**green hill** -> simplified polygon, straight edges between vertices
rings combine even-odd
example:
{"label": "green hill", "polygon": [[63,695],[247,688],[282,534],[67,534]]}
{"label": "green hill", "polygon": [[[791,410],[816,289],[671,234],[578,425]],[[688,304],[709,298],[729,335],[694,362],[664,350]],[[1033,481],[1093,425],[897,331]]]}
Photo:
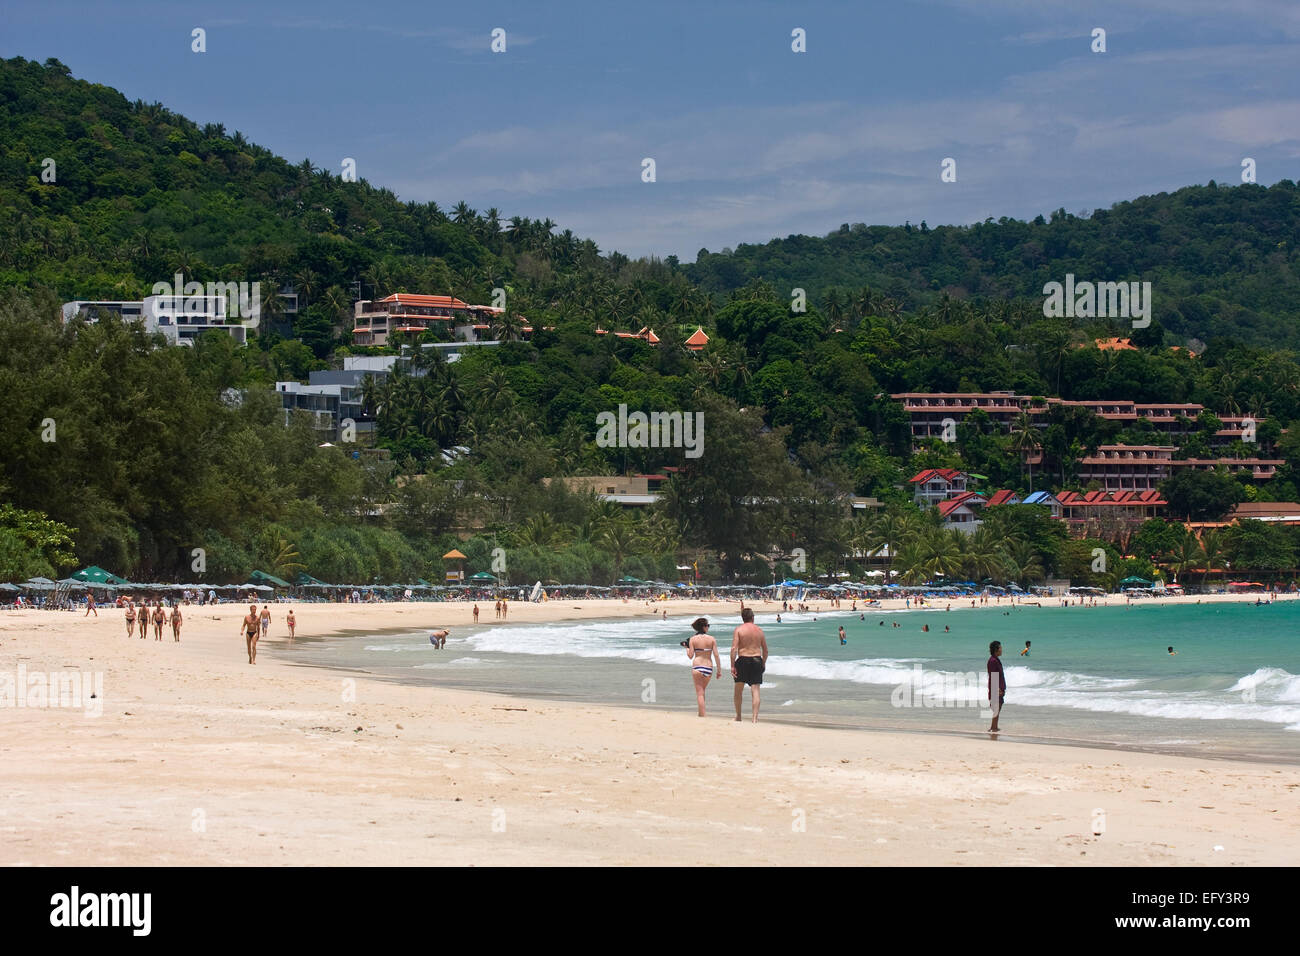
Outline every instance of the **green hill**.
{"label": "green hill", "polygon": [[[975,421],[953,442],[915,450],[895,392],[1014,390],[1022,394],[1200,403],[1216,411],[1270,419],[1259,431],[1288,463],[1266,487],[1231,479],[1212,496],[1296,498],[1300,443],[1300,401],[1295,243],[1300,216],[1296,185],[1196,187],[1122,204],[1084,219],[1059,213],[1051,222],[998,221],[968,228],[848,227],[826,238],[795,237],[683,264],[606,253],[555,224],[455,206],[401,202],[390,191],[277,157],[241,137],[71,77],[60,62],[0,61],[0,392],[8,412],[0,449],[0,529],[0,580],[62,565],[67,540],[77,559],[135,578],[193,577],[193,549],[203,548],[210,574],[232,580],[257,567],[290,578],[300,564],[316,577],[353,582],[439,576],[439,556],[456,541],[480,572],[494,546],[508,547],[516,580],[671,576],[683,559],[699,560],[702,572],[770,581],[770,569],[753,556],[798,545],[815,568],[837,564],[861,529],[847,519],[846,494],[872,495],[902,506],[907,476],[923,467],[965,467],[1007,487],[1075,487],[1076,461],[1102,441],[1147,441],[1149,432],[1064,414],[1043,432],[1043,462],[1028,481],[1012,436]],[[396,377],[365,396],[390,462],[323,447],[305,421],[287,428],[270,383],[324,367],[352,347],[347,332],[356,282],[365,298],[399,291],[449,293],[482,303],[497,286],[536,330],[531,337]],[[192,349],[161,349],[137,327],[60,325],[60,299],[138,297],[179,271],[188,279],[293,285],[302,307],[284,340],[266,325],[246,349],[214,331]],[[1045,319],[1040,288],[1070,273],[1095,280],[1150,279],[1157,321],[1138,331],[1124,321]],[[705,454],[693,459],[674,448],[602,448],[595,443],[596,415],[618,408],[706,413]],[[576,474],[647,473],[666,466],[681,468],[656,507],[632,517],[547,479]],[[661,344],[594,334],[596,329],[655,329]],[[1129,335],[1139,349],[1100,352],[1092,338]],[[1182,456],[1204,455],[1210,421],[1185,440]],[[698,324],[712,339],[700,354],[681,347]],[[1210,344],[1196,359],[1172,348],[1194,335]],[[460,444],[472,450],[445,468],[440,450]],[[809,292],[807,311],[791,311],[791,288]],[[1058,571],[1057,555],[1043,553],[1044,570]],[[74,530],[47,529],[40,513]]]}
{"label": "green hill", "polygon": [[725,293],[760,278],[783,290],[801,286],[817,302],[832,292],[843,302],[866,286],[879,298],[892,298],[905,310],[938,302],[945,294],[957,299],[989,300],[1022,296],[1041,302],[1044,283],[1063,280],[1067,273],[1092,281],[1151,280],[1156,321],[1175,336],[1206,341],[1223,335],[1274,347],[1300,345],[1300,192],[1292,181],[1283,181],[1273,186],[1195,186],[1117,204],[1085,218],[1057,210],[1048,221],[1040,216],[1030,223],[1004,218],[967,227],[845,225],[825,237],[792,236],[759,245],[743,244],[728,254],[701,252],[686,272],[705,291]]}

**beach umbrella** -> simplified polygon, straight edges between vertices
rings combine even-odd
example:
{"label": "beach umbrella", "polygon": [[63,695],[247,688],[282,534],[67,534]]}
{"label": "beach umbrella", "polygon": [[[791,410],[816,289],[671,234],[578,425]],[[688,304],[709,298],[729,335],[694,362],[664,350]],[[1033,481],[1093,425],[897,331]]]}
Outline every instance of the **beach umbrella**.
{"label": "beach umbrella", "polygon": [[12,584],[8,583],[0,583],[0,590],[15,592],[20,590],[20,588]]}
{"label": "beach umbrella", "polygon": [[56,584],[67,585],[75,585],[81,587],[98,590],[103,589],[111,590],[117,588],[117,585],[108,583],[92,581],[88,581],[74,577],[60,579]]}
{"label": "beach umbrella", "polygon": [[97,566],[92,565],[77,572],[70,577],[78,583],[123,584],[129,583],[125,579],[111,573]]}
{"label": "beach umbrella", "polygon": [[1151,581],[1135,576],[1131,576],[1123,579],[1119,582],[1121,585],[1128,584],[1137,584],[1147,586],[1152,585]]}
{"label": "beach umbrella", "polygon": [[494,582],[497,580],[495,576],[487,572],[480,572],[470,576],[469,580],[474,581],[483,581]]}
{"label": "beach umbrella", "polygon": [[261,585],[270,584],[282,587],[290,587],[288,582],[260,570],[256,570],[251,573],[247,583],[251,585]]}

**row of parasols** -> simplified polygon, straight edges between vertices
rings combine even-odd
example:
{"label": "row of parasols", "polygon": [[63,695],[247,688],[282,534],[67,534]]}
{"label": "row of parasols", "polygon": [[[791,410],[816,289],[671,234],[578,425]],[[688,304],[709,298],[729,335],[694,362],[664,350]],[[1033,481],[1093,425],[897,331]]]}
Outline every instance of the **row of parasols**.
{"label": "row of parasols", "polygon": [[[51,592],[63,589],[84,589],[115,592],[181,592],[188,590],[199,592],[244,593],[251,591],[270,593],[277,589],[346,590],[381,590],[446,591],[454,588],[432,584],[422,579],[413,584],[368,585],[330,584],[301,572],[292,583],[263,571],[254,571],[245,584],[228,584],[132,582],[96,566],[89,566],[68,577],[55,580],[38,576],[19,583],[0,583],[0,591],[17,592]],[[483,572],[471,576],[463,587],[489,587],[498,584],[496,576]]]}

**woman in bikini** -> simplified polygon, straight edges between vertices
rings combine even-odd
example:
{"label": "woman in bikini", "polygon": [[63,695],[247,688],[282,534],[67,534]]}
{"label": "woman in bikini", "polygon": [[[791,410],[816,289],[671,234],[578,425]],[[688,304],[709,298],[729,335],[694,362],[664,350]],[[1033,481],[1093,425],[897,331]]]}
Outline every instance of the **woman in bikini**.
{"label": "woman in bikini", "polygon": [[709,626],[708,619],[702,617],[693,622],[694,634],[686,643],[692,666],[692,674],[697,698],[698,716],[705,717],[705,691],[714,673],[721,669],[716,640],[707,633]]}
{"label": "woman in bikini", "polygon": [[166,612],[164,611],[161,599],[160,598],[153,613],[153,617],[156,641],[161,641],[162,627],[166,619]]}
{"label": "woman in bikini", "polygon": [[127,628],[128,638],[132,637],[134,632],[134,627],[136,616],[134,605],[129,600],[126,606],[125,617]]}
{"label": "woman in bikini", "polygon": [[173,607],[170,618],[175,643],[179,642],[182,623],[183,621],[180,605],[176,603]]}

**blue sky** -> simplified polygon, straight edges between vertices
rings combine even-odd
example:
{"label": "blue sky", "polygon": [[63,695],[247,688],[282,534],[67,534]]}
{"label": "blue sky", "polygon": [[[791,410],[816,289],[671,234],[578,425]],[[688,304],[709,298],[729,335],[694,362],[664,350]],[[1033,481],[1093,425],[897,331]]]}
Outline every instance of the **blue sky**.
{"label": "blue sky", "polygon": [[[1290,0],[1100,0],[914,0],[910,2],[601,2],[501,3],[124,0],[82,2],[7,0],[0,8],[0,55],[62,59],[74,75],[243,134],[289,159],[340,171],[343,157],[355,157],[359,175],[408,198],[550,219],[608,250],[694,259],[696,252],[797,233],[824,234],[842,223],[965,223],[1006,215],[1026,219],[1062,206],[1073,213],[1210,179],[1239,183],[1243,156],[1256,159],[1259,183],[1300,178],[1300,3]],[[191,29],[207,30],[207,53],[191,52]],[[807,30],[807,53],[791,52],[791,30]],[[940,182],[940,162],[956,159],[957,182]],[[506,30],[506,53],[490,52],[491,30]],[[1090,51],[1095,27],[1107,30],[1105,54]],[[644,157],[655,159],[657,182],[641,182]]]}

